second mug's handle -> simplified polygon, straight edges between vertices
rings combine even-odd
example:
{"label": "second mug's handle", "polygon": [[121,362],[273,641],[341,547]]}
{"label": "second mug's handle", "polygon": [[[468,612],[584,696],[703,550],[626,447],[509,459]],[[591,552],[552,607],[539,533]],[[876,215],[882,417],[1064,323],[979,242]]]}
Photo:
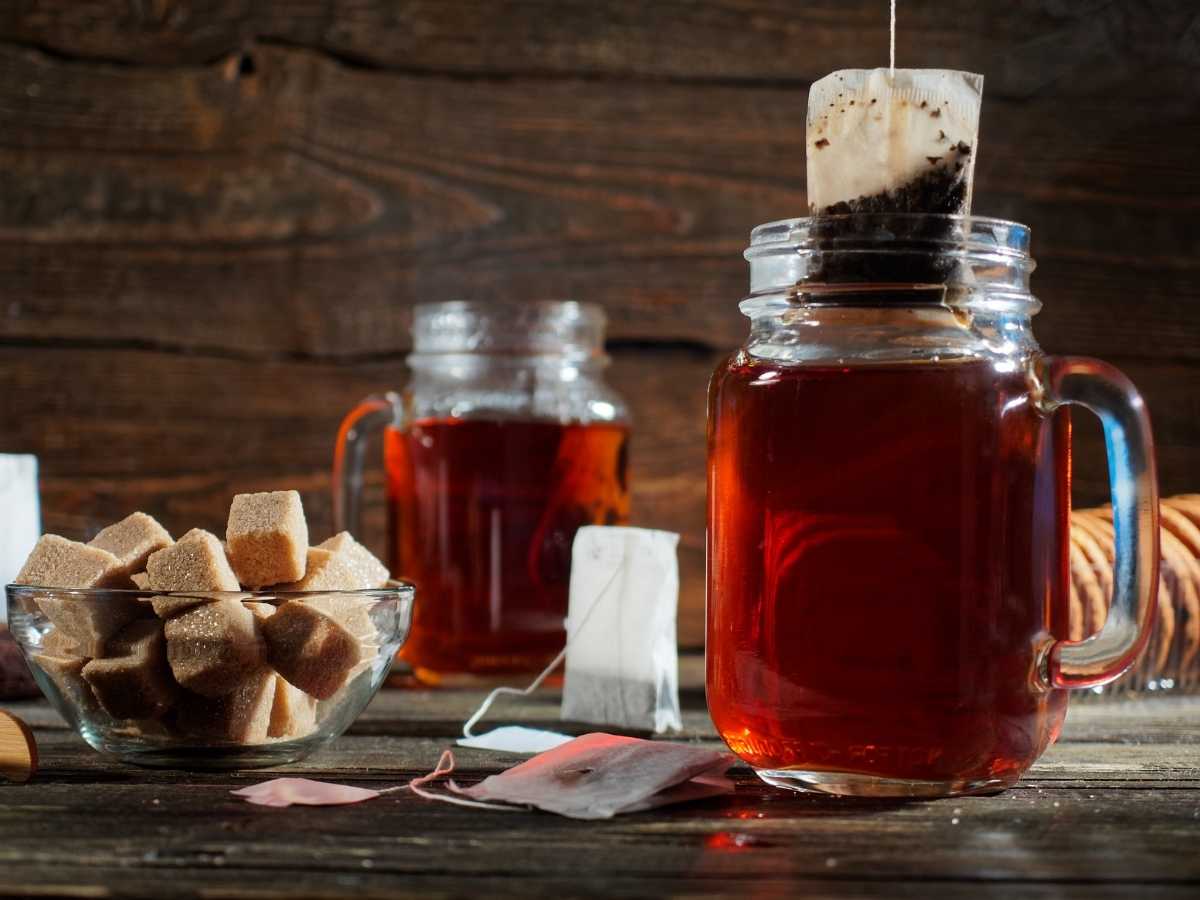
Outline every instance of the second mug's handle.
{"label": "second mug's handle", "polygon": [[1109,683],[1128,669],[1144,651],[1156,620],[1159,553],[1158,497],[1154,450],[1149,417],[1140,394],[1126,376],[1105,362],[1083,357],[1050,357],[1042,362],[1043,408],[1050,412],[1065,404],[1080,405],[1097,415],[1102,422],[1107,452],[1115,538],[1113,596],[1107,620],[1099,633],[1079,642],[1060,641],[1051,646],[1042,674],[1048,686],[1056,688],[1085,688]]}
{"label": "second mug's handle", "polygon": [[364,462],[368,439],[372,434],[388,426],[403,427],[403,402],[401,396],[393,391],[369,396],[358,404],[342,421],[334,448],[333,477],[333,505],[334,533],[348,531],[361,540],[361,502]]}

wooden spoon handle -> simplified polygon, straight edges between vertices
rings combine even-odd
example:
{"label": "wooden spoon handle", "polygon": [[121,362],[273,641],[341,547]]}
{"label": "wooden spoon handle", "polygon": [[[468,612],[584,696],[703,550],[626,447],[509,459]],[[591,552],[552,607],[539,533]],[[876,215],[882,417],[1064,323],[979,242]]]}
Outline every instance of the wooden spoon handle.
{"label": "wooden spoon handle", "polygon": [[37,770],[38,758],[36,741],[31,731],[24,721],[9,713],[0,709],[0,775],[10,781],[21,783],[27,782]]}

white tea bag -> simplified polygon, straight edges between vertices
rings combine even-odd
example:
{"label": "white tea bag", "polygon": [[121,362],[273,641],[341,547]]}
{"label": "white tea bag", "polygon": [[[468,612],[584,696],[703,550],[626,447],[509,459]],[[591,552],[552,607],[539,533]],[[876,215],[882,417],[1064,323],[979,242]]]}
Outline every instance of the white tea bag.
{"label": "white tea bag", "polygon": [[954,70],[880,68],[871,70],[838,70],[816,82],[810,89],[807,122],[807,188],[812,214],[877,213],[916,213],[969,214],[984,76]]}
{"label": "white tea bag", "polygon": [[566,665],[561,712],[562,719],[657,731],[682,728],[679,705],[676,624],[678,593],[677,534],[630,527],[586,526],[578,530],[573,545],[567,632]]}
{"label": "white tea bag", "polygon": [[[37,542],[40,532],[40,521],[37,479],[37,457],[30,455],[0,454],[0,587],[13,580]],[[0,592],[0,623],[6,620],[6,614],[4,598]]]}

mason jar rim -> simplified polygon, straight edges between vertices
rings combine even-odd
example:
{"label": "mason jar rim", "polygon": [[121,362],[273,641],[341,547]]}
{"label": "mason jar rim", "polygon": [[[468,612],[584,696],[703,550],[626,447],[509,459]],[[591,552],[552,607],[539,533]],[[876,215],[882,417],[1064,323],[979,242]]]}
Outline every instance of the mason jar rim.
{"label": "mason jar rim", "polygon": [[744,255],[750,265],[750,292],[740,307],[748,316],[786,305],[870,305],[903,306],[945,305],[1021,309],[1032,315],[1041,306],[1029,290],[1030,275],[1037,265],[1030,254],[1030,229],[1021,223],[985,216],[906,213],[857,213],[778,220],[758,226],[751,232],[751,243]]}
{"label": "mason jar rim", "polygon": [[585,356],[602,356],[607,318],[604,308],[596,304],[567,299],[555,300],[455,300],[419,303],[414,306],[412,328],[413,342],[412,357],[469,354],[528,356],[580,355]]}
{"label": "mason jar rim", "polygon": [[1029,259],[1031,229],[1022,223],[995,217],[955,214],[889,213],[856,213],[788,218],[764,223],[752,229],[750,244],[743,256],[748,260],[771,253],[864,250],[884,250],[889,242],[903,243],[909,251],[922,249],[942,253],[957,251],[962,254],[993,253],[1016,260]]}

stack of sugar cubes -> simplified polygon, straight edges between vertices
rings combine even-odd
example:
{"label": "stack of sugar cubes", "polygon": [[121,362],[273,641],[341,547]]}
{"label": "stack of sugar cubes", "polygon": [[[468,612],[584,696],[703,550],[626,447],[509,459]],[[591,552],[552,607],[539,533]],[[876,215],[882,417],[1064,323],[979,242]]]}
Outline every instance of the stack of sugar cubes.
{"label": "stack of sugar cubes", "polygon": [[[49,591],[35,602],[52,625],[33,661],[74,705],[86,714],[97,709],[143,733],[244,744],[301,738],[317,730],[317,701],[330,699],[368,667],[378,652],[379,635],[370,615],[371,600],[335,592],[382,588],[389,582],[388,568],[345,532],[311,548],[300,496],[296,491],[236,495],[231,505],[224,544],[210,532],[195,528],[177,541],[151,516],[138,512],[104,529],[88,544],[44,534],[16,578],[16,583],[44,588],[125,588],[134,590],[91,597]],[[271,588],[266,597],[244,591]],[[286,596],[290,592],[314,592],[311,597]]]}

